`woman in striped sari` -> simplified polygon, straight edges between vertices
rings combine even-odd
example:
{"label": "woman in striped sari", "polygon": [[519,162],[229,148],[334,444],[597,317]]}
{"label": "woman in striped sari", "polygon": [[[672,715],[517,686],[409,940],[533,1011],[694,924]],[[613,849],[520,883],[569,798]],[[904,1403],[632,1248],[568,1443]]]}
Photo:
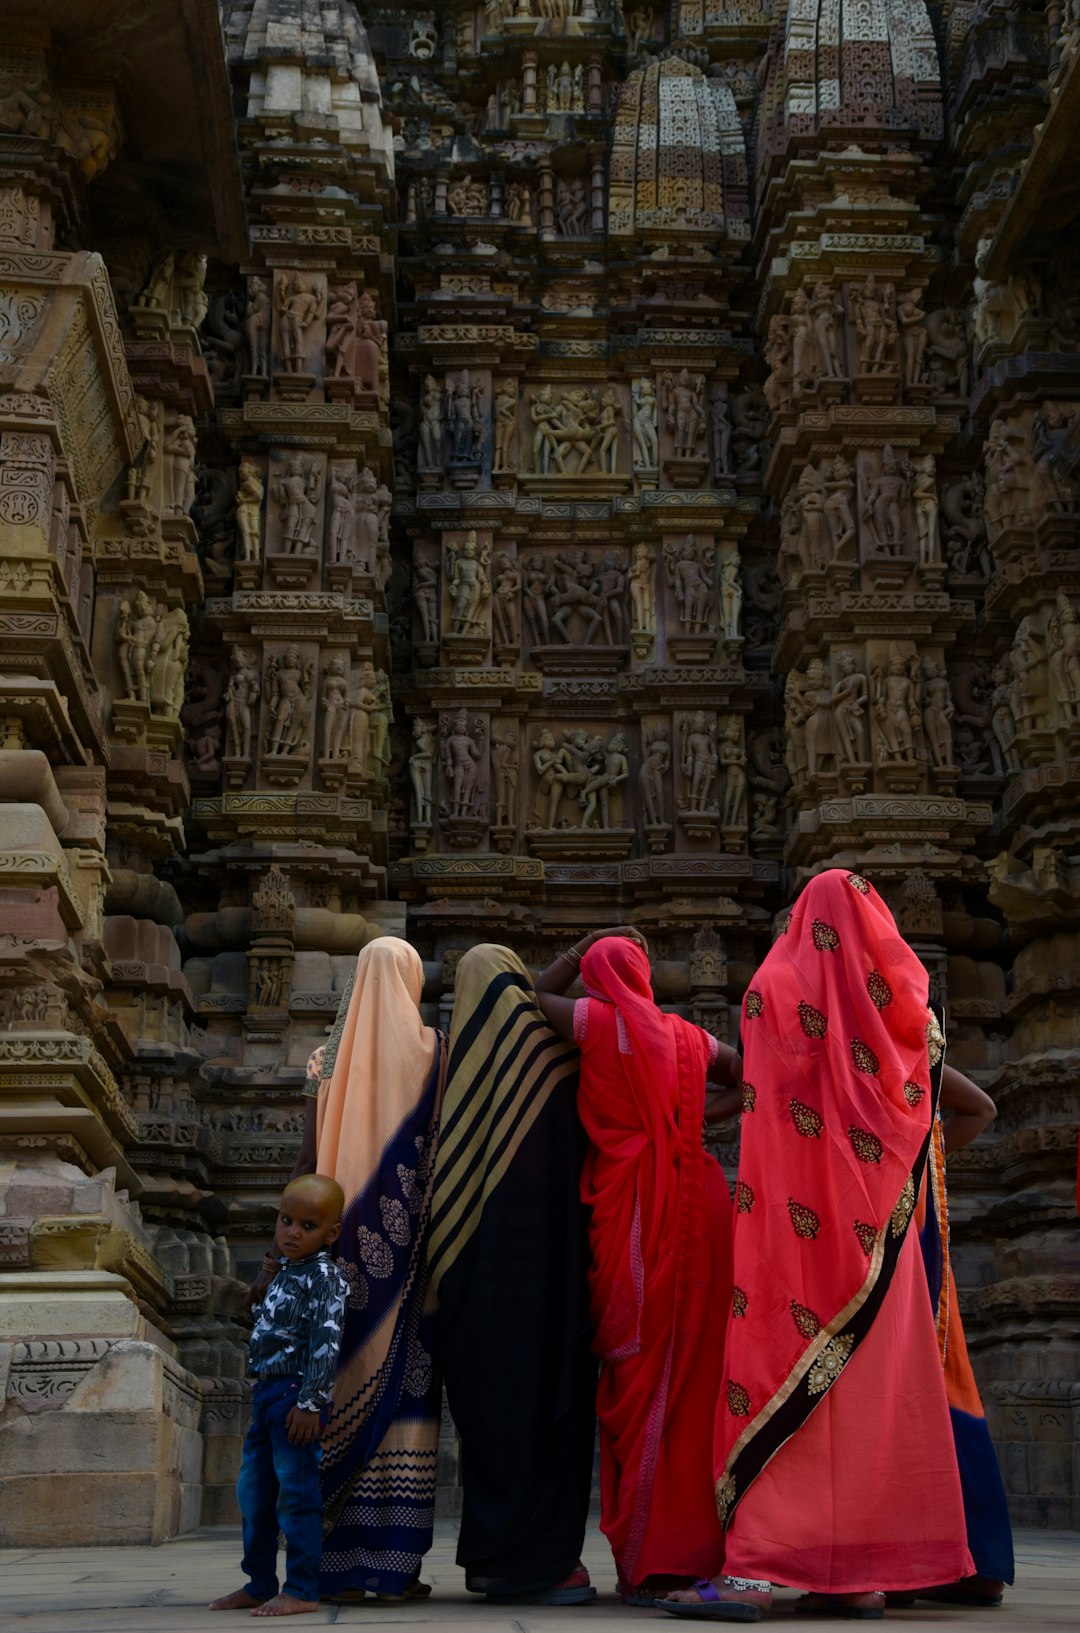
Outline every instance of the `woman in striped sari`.
{"label": "woman in striped sari", "polygon": [[322,1597],[353,1600],[372,1592],[380,1599],[412,1598],[430,1591],[418,1581],[419,1562],[431,1544],[441,1396],[431,1357],[431,1313],[427,1309],[426,1237],[443,1074],[444,1041],[419,1016],[424,968],[415,949],[396,937],[382,937],[362,949],[328,1043],[313,1055],[308,1068],[309,1105],[298,1172],[316,1171],[336,1178],[347,1199],[336,1257],[351,1285],[334,1395],[321,1439],[325,1534],[320,1585]]}
{"label": "woman in striped sari", "polygon": [[458,1552],[469,1590],[501,1603],[574,1605],[596,1598],[581,1561],[593,1461],[595,1368],[590,1351],[584,1217],[578,1192],[583,1146],[576,1110],[577,1049],[559,1039],[541,1015],[532,983],[519,958],[503,947],[482,944],[466,953],[458,965],[439,1151],[435,1171],[429,1251],[431,1282],[437,1301],[436,1353],[462,1449],[463,1510]]}

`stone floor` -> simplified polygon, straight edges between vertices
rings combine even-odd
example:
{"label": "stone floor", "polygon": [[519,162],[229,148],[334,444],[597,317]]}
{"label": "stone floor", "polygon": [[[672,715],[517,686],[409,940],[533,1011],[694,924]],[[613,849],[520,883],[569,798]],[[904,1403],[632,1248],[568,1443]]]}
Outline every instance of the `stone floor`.
{"label": "stone floor", "polygon": [[[250,1625],[247,1619],[208,1614],[205,1602],[239,1584],[239,1532],[222,1528],[188,1536],[160,1547],[0,1550],[0,1628],[10,1633],[182,1633]],[[575,1609],[533,1608],[517,1612],[481,1605],[464,1591],[463,1576],[454,1563],[454,1525],[441,1521],[423,1574],[435,1589],[432,1599],[400,1608],[373,1604],[348,1607],[327,1606],[288,1625],[300,1627],[328,1625],[425,1627],[449,1623],[457,1633],[475,1629],[488,1633],[585,1633],[599,1621],[609,1629],[659,1624],[653,1612],[625,1609],[614,1595],[614,1574],[605,1543],[593,1527],[584,1554],[602,1596],[596,1604]],[[981,1612],[930,1606],[888,1613],[891,1623],[910,1623],[926,1633],[964,1626],[1005,1630],[1080,1627],[1080,1537],[1074,1533],[1025,1532],[1017,1537],[1017,1584],[1000,1611]],[[792,1624],[791,1593],[778,1594],[776,1619]],[[841,1626],[830,1618],[815,1625]],[[665,1628],[677,1625],[662,1617]]]}

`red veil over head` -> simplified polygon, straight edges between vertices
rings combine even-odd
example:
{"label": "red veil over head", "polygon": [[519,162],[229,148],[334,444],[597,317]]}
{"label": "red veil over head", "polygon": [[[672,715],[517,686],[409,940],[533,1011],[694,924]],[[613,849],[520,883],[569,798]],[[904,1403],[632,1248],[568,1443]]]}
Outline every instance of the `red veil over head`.
{"label": "red veil over head", "polygon": [[928,1007],[928,972],[902,938],[886,905],[865,879],[841,870],[829,870],[810,881],[743,999],[744,1101],[734,1243],[734,1289],[714,1447],[718,1510],[724,1520],[767,1462],[823,1398],[867,1333],[885,1296],[915,1202],[929,1141],[943,1041],[937,1020]]}

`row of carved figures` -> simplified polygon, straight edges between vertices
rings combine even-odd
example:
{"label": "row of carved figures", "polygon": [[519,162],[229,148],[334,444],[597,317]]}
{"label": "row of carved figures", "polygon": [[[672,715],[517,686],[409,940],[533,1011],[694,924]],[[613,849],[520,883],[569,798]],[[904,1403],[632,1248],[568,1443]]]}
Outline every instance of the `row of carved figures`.
{"label": "row of carved figures", "polygon": [[[487,635],[489,607],[495,643],[508,647],[520,645],[523,619],[534,647],[558,642],[587,645],[600,638],[605,645],[622,646],[627,640],[627,594],[632,634],[656,634],[656,551],[642,540],[634,544],[628,570],[626,550],[616,546],[594,555],[576,546],[551,554],[535,551],[519,562],[506,550],[492,559],[492,548],[471,530],[461,542],[449,540],[444,548],[450,636]],[[663,554],[665,579],[673,593],[682,630],[691,635],[722,633],[725,639],[739,639],[743,599],[738,551],[730,549],[719,556],[712,539],[690,535],[665,543]],[[439,592],[437,564],[421,551],[414,564],[413,590],[422,640],[433,645],[439,638]]]}
{"label": "row of carved figures", "polygon": [[276,656],[267,654],[263,671],[257,653],[238,645],[232,648],[221,711],[205,710],[195,716],[197,725],[188,742],[188,753],[202,772],[215,771],[224,735],[225,758],[243,764],[252,761],[261,701],[264,754],[308,760],[316,743],[322,763],[341,763],[364,778],[380,777],[389,763],[392,710],[388,675],[367,660],[351,675],[349,659],[342,653],[331,654],[323,667],[321,688],[316,702],[316,660],[294,644]]}
{"label": "row of carved figures", "polygon": [[[390,572],[389,520],[392,500],[390,492],[369,466],[358,467],[356,460],[335,460],[324,466],[321,459],[294,453],[271,465],[269,477],[270,505],[265,551],[266,555],[322,556],[329,565],[347,564],[385,588]],[[214,493],[219,484],[215,476],[205,511],[200,501],[198,517],[209,578],[228,577],[228,556],[235,541],[235,560],[247,564],[258,563],[264,556],[264,526],[267,485],[265,469],[249,458],[240,462],[234,495],[227,471],[222,475],[220,496]],[[234,528],[227,525],[231,509]]]}

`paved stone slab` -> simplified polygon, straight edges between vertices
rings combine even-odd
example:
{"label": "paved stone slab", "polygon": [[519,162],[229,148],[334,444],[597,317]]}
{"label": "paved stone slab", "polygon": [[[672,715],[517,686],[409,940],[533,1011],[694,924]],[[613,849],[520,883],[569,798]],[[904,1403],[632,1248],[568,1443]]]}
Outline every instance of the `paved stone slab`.
{"label": "paved stone slab", "polygon": [[[239,1584],[240,1535],[234,1527],[200,1532],[157,1547],[0,1550],[0,1625],[6,1633],[205,1633],[249,1624],[242,1617],[210,1614],[206,1602]],[[584,1555],[601,1597],[589,1607],[508,1609],[483,1605],[465,1592],[463,1576],[454,1561],[456,1526],[442,1521],[423,1573],[434,1589],[432,1599],[399,1607],[371,1604],[342,1607],[327,1605],[289,1625],[431,1628],[446,1624],[457,1633],[584,1633],[601,1622],[609,1630],[647,1623],[659,1626],[656,1614],[626,1609],[616,1597],[613,1565],[603,1537],[593,1525]],[[1024,1532],[1017,1538],[1018,1580],[1001,1611],[985,1613],[929,1606],[889,1613],[887,1620],[935,1633],[956,1628],[1012,1630],[1077,1627],[1080,1622],[1080,1536],[1074,1533]],[[778,1594],[775,1620],[791,1625],[793,1593]],[[840,1620],[825,1619],[813,1625],[840,1627]]]}

